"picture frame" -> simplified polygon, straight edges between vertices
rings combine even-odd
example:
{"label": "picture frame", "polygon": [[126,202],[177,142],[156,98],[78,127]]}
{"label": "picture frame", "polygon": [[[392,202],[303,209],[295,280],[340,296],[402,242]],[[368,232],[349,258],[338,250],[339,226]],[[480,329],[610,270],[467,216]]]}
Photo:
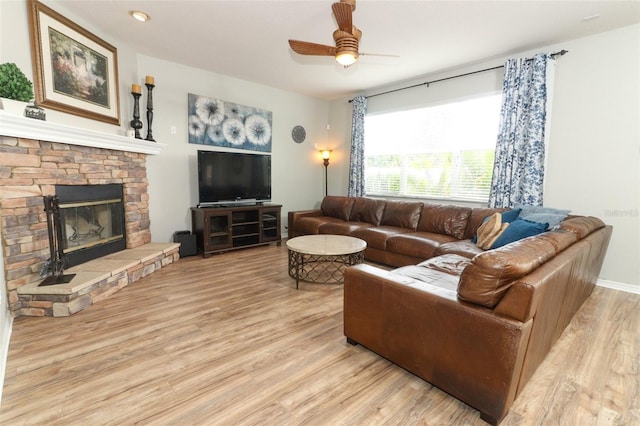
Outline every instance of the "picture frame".
{"label": "picture frame", "polygon": [[117,49],[111,45],[37,0],[28,0],[28,9],[36,102],[40,106],[120,126],[120,107],[118,78]]}

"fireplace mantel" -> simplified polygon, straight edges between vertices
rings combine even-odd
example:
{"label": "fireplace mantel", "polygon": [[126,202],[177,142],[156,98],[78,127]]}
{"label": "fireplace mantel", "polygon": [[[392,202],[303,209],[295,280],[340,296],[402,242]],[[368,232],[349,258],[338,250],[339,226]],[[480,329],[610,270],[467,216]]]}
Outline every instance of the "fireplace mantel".
{"label": "fireplace mantel", "polygon": [[0,135],[76,145],[147,154],[159,154],[166,145],[139,139],[136,139],[118,135],[105,133],[39,120],[7,114],[0,109]]}

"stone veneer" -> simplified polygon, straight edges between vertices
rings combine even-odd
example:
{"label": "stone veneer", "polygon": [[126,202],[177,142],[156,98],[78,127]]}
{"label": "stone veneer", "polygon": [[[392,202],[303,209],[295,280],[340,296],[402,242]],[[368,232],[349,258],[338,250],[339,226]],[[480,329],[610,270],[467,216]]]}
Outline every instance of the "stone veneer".
{"label": "stone veneer", "polygon": [[34,303],[19,295],[19,288],[40,280],[40,272],[44,263],[50,257],[46,219],[42,196],[55,194],[55,184],[75,185],[123,183],[127,248],[133,249],[151,241],[146,170],[146,154],[108,149],[81,146],[4,136],[0,136],[0,202],[1,228],[5,275],[10,310],[14,316],[25,315],[52,315],[51,309],[47,310],[42,303]]}

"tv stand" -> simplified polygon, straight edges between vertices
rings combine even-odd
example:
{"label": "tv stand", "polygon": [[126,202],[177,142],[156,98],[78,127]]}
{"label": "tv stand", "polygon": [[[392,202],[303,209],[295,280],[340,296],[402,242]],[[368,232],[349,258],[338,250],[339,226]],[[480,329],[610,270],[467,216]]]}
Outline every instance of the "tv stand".
{"label": "tv stand", "polygon": [[219,253],[231,250],[263,245],[272,243],[281,244],[281,205],[265,204],[253,204],[222,207],[191,207],[192,221],[192,231],[196,235],[198,248],[205,258],[214,253]]}

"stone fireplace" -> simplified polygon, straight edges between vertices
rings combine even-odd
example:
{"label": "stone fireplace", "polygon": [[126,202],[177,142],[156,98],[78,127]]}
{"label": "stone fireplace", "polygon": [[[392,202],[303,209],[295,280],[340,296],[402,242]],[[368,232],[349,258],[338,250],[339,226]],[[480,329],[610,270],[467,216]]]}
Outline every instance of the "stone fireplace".
{"label": "stone fireplace", "polygon": [[[75,129],[59,125],[0,114],[0,206],[2,246],[4,261],[4,271],[10,309],[14,315],[52,315],[51,304],[37,298],[24,296],[21,288],[42,280],[40,274],[46,261],[50,257],[46,217],[42,197],[49,194],[68,198],[60,203],[66,205],[62,213],[66,223],[65,230],[69,254],[94,247],[98,237],[109,240],[120,234],[119,246],[115,250],[138,248],[151,242],[146,170],[146,153],[159,153],[160,146],[150,142],[134,140],[119,136]],[[107,199],[78,202],[66,192],[70,189],[86,189],[94,185],[119,188],[121,209],[119,213],[112,208],[117,198],[108,193]],[[114,226],[118,214],[123,215],[121,224]],[[85,262],[87,258],[81,257],[73,261],[79,263]]]}

